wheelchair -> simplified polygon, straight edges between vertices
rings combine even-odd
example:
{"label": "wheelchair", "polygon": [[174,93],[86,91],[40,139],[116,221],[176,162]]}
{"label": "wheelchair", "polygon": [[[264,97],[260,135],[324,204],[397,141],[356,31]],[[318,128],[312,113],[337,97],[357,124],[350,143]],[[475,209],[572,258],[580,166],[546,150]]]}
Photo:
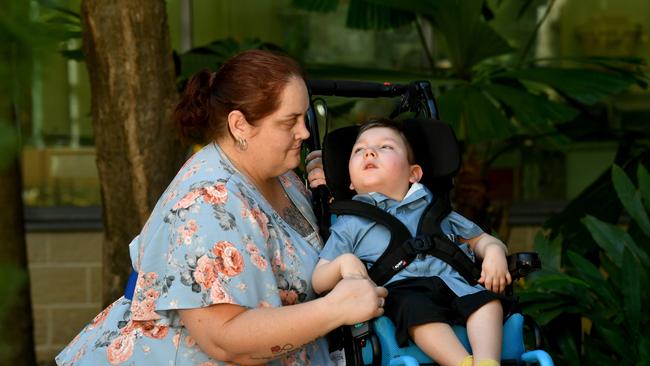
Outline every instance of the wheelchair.
{"label": "wheelchair", "polygon": [[[323,238],[327,238],[333,214],[344,213],[337,204],[350,199],[352,194],[348,188],[350,183],[347,168],[347,161],[356,136],[357,126],[344,127],[330,132],[326,130],[322,148],[316,111],[317,106],[327,115],[327,102],[321,97],[328,96],[363,98],[399,98],[399,102],[390,117],[395,119],[407,113],[411,117],[403,120],[407,136],[425,173],[421,182],[437,196],[444,197],[447,202],[453,185],[453,178],[460,166],[460,149],[452,129],[448,124],[438,121],[438,108],[428,81],[415,81],[408,84],[396,84],[349,81],[307,80],[310,97],[310,107],[307,113],[307,124],[312,136],[306,146],[311,151],[319,149],[323,150],[323,164],[328,185],[316,188],[313,193],[313,207],[319,219],[319,229]],[[383,316],[372,321],[338,329],[332,339],[336,340],[331,348],[343,349],[346,365],[354,366],[369,365],[402,365],[407,366],[437,364],[410,341],[407,347],[400,347],[395,337],[395,326],[387,317]],[[543,349],[541,331],[530,317],[517,313],[512,313],[504,316],[503,342],[501,356],[501,364],[506,365],[538,364],[542,366],[553,366],[553,360]],[[532,251],[508,256],[509,269],[514,281],[542,267],[537,254]],[[393,238],[399,244],[409,242],[410,234],[406,237],[394,233],[400,231],[386,223],[378,221],[390,228],[393,237],[387,251],[394,247]],[[455,325],[453,330],[471,355],[471,351],[465,327]],[[530,329],[534,340],[534,349],[526,350],[524,339],[524,329]],[[381,279],[374,277],[371,269],[369,275],[380,285],[388,281],[384,272]],[[507,290],[512,295],[512,285]]]}

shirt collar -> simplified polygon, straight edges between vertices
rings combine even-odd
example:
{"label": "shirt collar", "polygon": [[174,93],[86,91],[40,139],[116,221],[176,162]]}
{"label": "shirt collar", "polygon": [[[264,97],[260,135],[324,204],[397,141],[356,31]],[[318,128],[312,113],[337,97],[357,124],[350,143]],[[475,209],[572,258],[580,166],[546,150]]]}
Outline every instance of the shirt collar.
{"label": "shirt collar", "polygon": [[409,205],[422,199],[424,199],[428,204],[431,200],[431,194],[425,186],[419,183],[413,183],[402,200],[398,201],[383,194],[378,192],[372,192],[365,194],[356,195],[353,199],[369,203],[384,209],[395,207],[397,208]]}

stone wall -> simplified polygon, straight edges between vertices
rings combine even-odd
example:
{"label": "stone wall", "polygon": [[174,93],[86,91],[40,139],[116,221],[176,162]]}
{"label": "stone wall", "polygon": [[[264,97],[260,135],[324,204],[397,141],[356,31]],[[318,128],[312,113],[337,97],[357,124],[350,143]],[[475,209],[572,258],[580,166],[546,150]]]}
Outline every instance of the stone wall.
{"label": "stone wall", "polygon": [[34,318],[34,335],[36,346],[37,359],[40,365],[52,365],[54,357],[78,332],[88,322],[101,310],[101,253],[103,232],[34,232],[27,234],[28,257]]}

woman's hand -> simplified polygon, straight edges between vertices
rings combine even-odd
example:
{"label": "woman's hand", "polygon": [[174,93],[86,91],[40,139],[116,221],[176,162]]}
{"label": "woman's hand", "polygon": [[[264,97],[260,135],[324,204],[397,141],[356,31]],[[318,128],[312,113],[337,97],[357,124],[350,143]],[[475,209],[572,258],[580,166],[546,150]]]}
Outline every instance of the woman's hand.
{"label": "woman's hand", "polygon": [[316,150],[309,153],[306,157],[306,165],[305,167],[310,188],[315,188],[321,185],[326,185],[326,181],[322,161],[322,150]]}
{"label": "woman's hand", "polygon": [[337,311],[340,315],[342,324],[351,325],[363,322],[376,317],[383,315],[384,311],[383,307],[388,291],[383,287],[376,286],[371,280],[364,278],[343,278],[324,298],[330,302],[333,311]]}

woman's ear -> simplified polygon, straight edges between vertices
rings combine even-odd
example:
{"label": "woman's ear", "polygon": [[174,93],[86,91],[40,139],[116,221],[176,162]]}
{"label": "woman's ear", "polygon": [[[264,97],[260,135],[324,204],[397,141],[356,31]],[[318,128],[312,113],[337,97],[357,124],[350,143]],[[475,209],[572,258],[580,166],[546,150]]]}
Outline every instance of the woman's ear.
{"label": "woman's ear", "polygon": [[422,177],[423,173],[422,169],[420,165],[415,164],[410,166],[410,171],[409,182],[411,183],[415,183],[419,182]]}
{"label": "woman's ear", "polygon": [[250,127],[244,115],[240,110],[234,110],[229,113],[227,117],[228,121],[228,126],[230,133],[236,140],[242,138],[246,139],[248,130],[249,126]]}

